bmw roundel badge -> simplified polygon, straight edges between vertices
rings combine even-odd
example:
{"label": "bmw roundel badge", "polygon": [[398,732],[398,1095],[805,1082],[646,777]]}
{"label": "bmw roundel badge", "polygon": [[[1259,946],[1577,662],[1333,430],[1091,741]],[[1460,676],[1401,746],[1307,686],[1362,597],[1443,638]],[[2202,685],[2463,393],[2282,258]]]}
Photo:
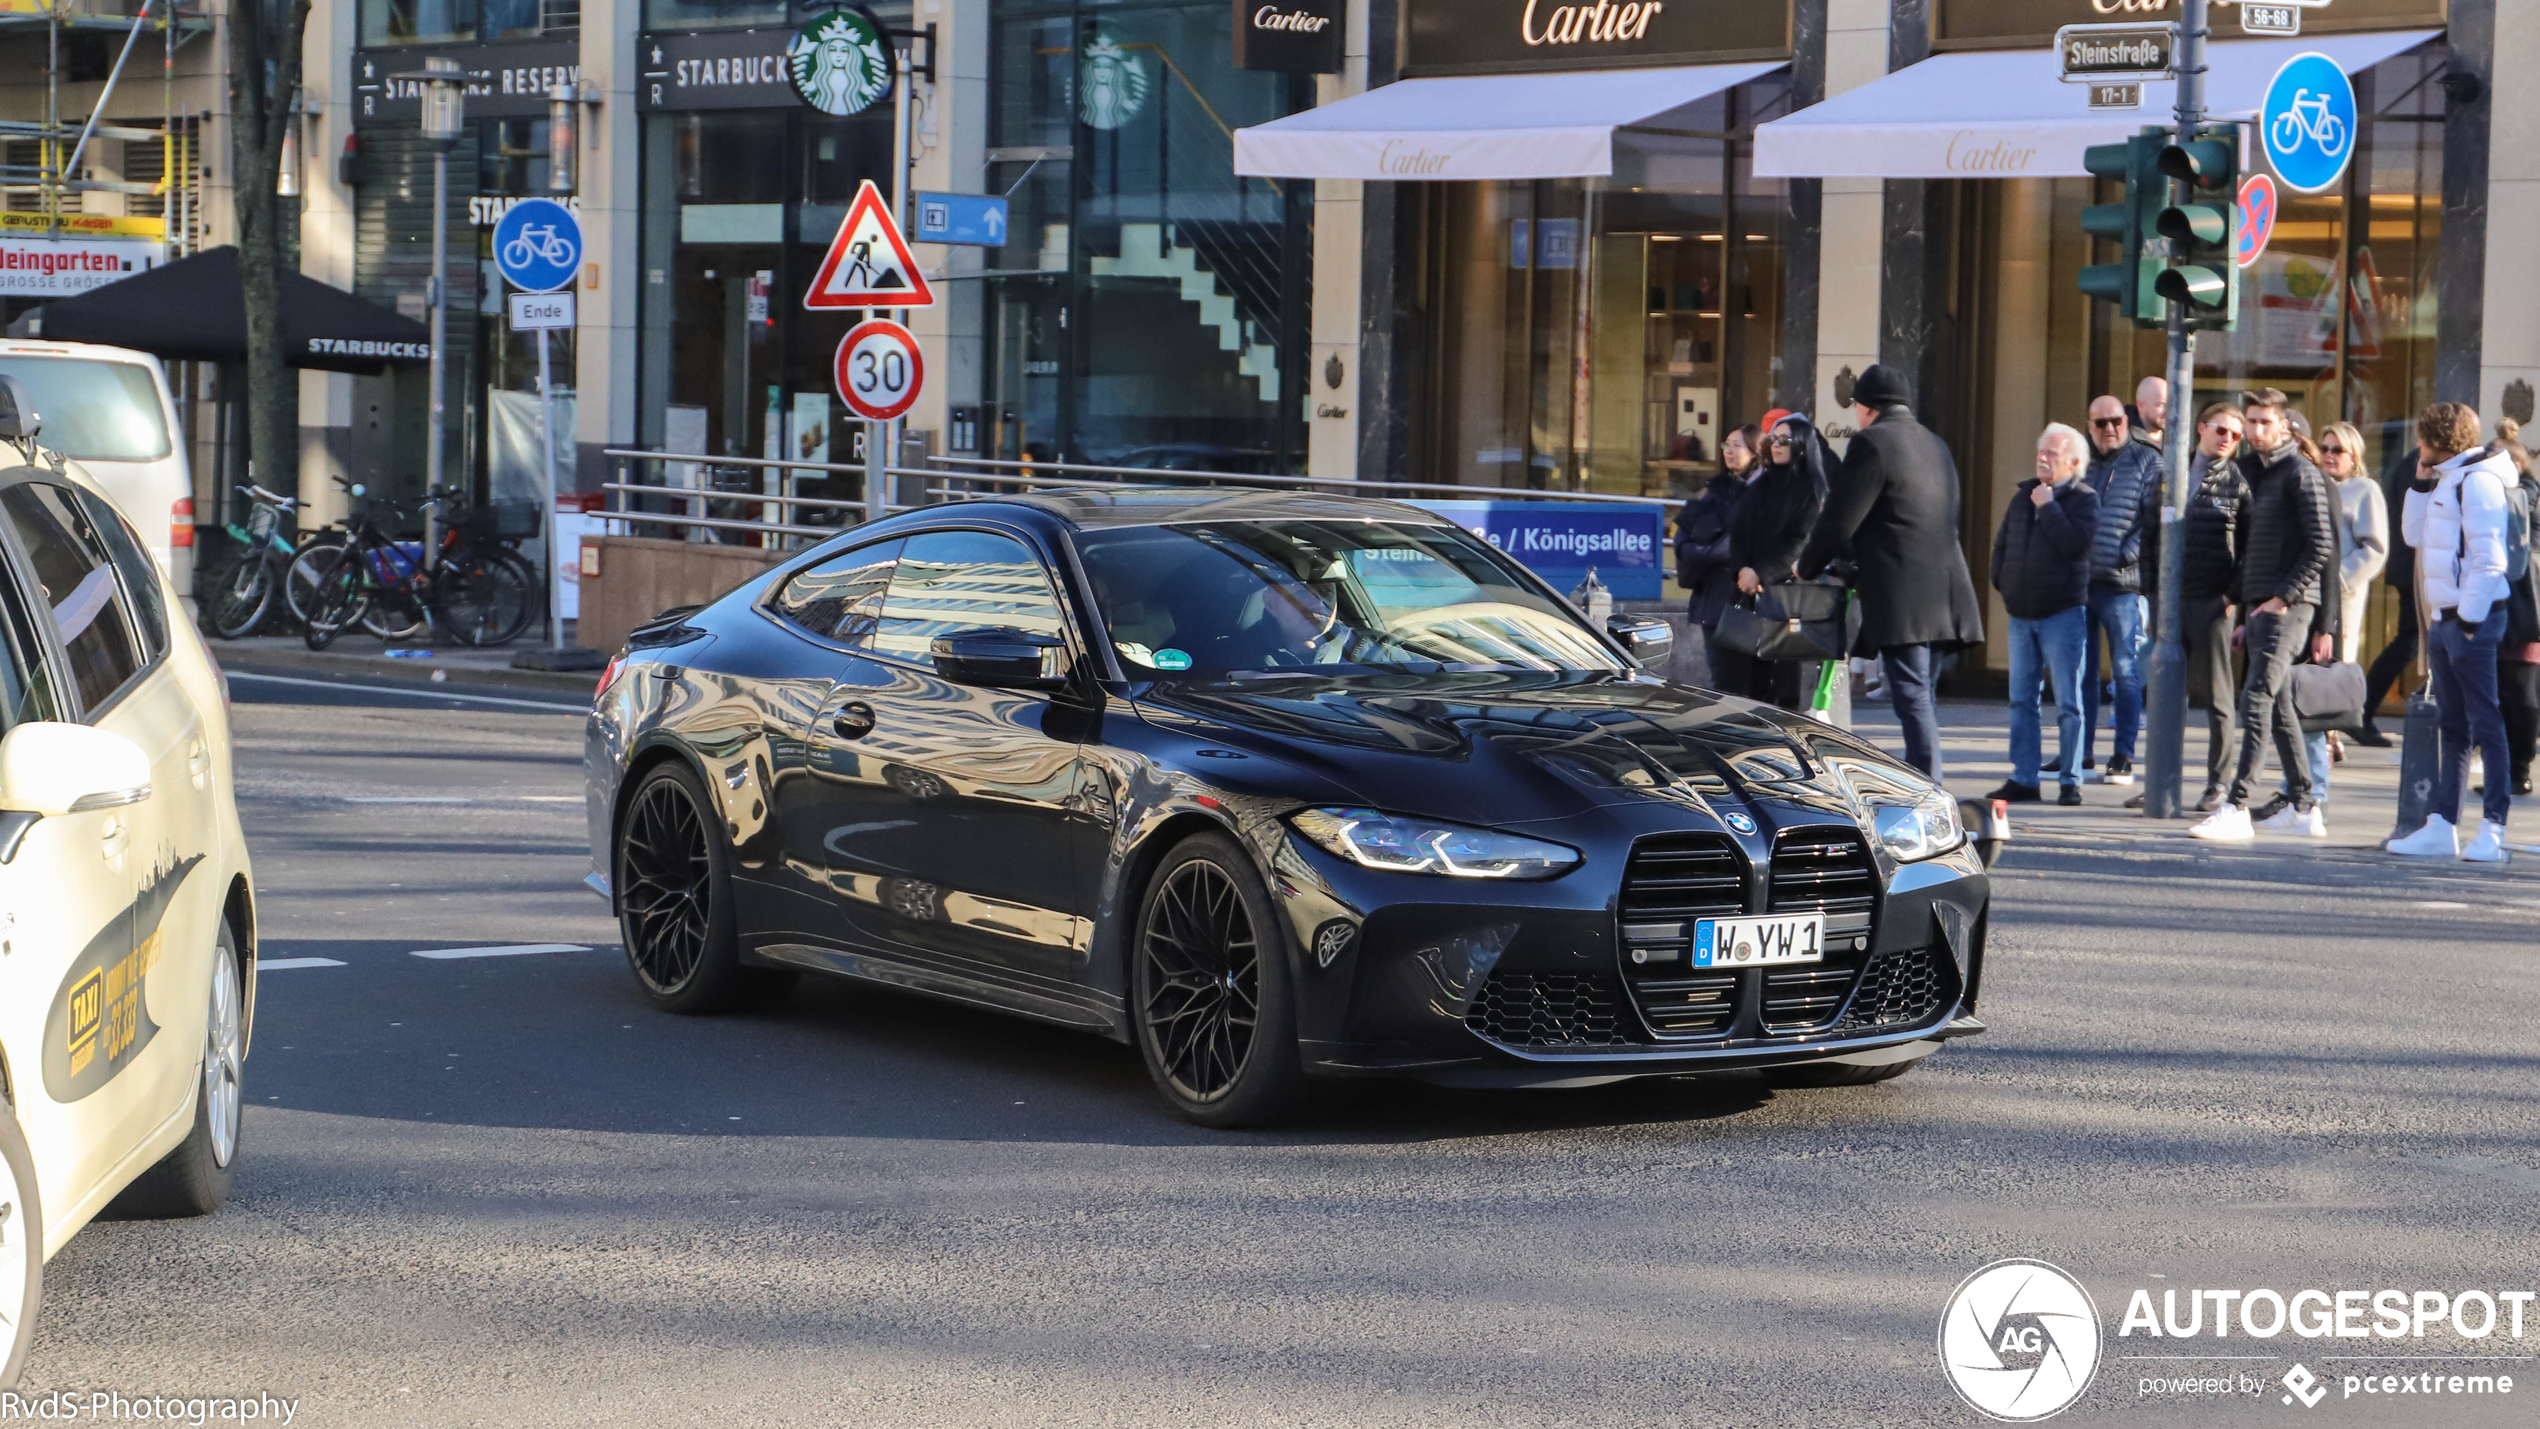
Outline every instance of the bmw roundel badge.
{"label": "bmw roundel badge", "polygon": [[1756,822],[1748,815],[1741,812],[1731,812],[1724,817],[1730,827],[1740,834],[1753,834],[1756,830]]}

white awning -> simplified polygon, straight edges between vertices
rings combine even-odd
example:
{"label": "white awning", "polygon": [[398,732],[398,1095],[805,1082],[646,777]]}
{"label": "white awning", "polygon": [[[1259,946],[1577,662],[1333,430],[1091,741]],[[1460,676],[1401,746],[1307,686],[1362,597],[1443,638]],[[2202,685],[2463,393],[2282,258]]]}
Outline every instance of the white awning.
{"label": "white awning", "polygon": [[1607,176],[1613,172],[1613,134],[1618,128],[1645,123],[1659,124],[1671,112],[1783,67],[1783,61],[1669,68],[1410,79],[1235,133],[1235,173],[1246,176],[1383,180],[1480,180]]}
{"label": "white awning", "polygon": [[[2145,82],[2142,109],[2127,111],[2089,111],[2086,85],[2062,83],[2053,50],[1948,53],[1939,55],[1757,128],[1754,171],[1760,176],[1914,178],[2084,176],[2083,153],[2091,145],[2124,140],[2144,126],[2171,123],[2176,103],[2174,81]],[[2207,109],[2216,120],[2253,117],[2276,70],[2293,55],[2317,50],[2354,74],[2435,37],[2440,31],[2416,31],[2216,42],[2208,46]]]}

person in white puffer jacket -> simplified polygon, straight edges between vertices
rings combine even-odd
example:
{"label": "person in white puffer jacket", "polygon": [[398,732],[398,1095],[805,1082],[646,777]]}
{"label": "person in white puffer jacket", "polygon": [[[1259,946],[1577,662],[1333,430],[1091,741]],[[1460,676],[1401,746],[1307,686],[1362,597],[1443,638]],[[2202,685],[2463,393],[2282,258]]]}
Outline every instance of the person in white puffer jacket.
{"label": "person in white puffer jacket", "polygon": [[[2462,403],[2435,403],[2418,418],[2419,472],[2403,506],[2402,535],[2417,554],[2423,606],[2429,618],[2428,662],[2440,729],[2438,769],[2427,818],[2418,832],[2388,841],[2385,848],[2400,855],[2502,863],[2510,858],[2503,841],[2511,804],[2508,747],[2498,685],[2497,654],[2506,621],[2506,491],[2519,474],[2502,448],[2481,445],[2478,416]],[[2456,830],[2471,748],[2476,747],[2488,771],[2479,833],[2463,848]]]}

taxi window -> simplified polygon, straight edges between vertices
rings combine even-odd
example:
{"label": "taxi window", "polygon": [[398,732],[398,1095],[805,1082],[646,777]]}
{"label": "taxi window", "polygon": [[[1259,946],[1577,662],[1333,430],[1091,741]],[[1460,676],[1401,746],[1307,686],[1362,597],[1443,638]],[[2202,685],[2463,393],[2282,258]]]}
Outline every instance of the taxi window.
{"label": "taxi window", "polygon": [[144,654],[125,607],[111,560],[95,528],[68,488],[40,482],[23,482],[0,490],[0,518],[12,529],[28,561],[37,596],[69,661],[71,682],[85,711],[100,707],[144,666]]}
{"label": "taxi window", "polygon": [[62,716],[36,625],[10,571],[0,567],[0,734],[23,722],[59,720]]}
{"label": "taxi window", "polygon": [[77,498],[91,520],[92,529],[100,535],[123,582],[131,609],[138,615],[144,663],[155,658],[167,648],[168,627],[157,566],[128,525],[108,504],[91,492],[80,491]]}
{"label": "taxi window", "polygon": [[931,642],[937,636],[957,630],[993,625],[1053,636],[1063,634],[1063,621],[1055,592],[1040,561],[1026,546],[1011,537],[980,531],[932,531],[910,536],[894,568],[873,648],[882,653],[931,667]]}
{"label": "taxi window", "polygon": [[904,543],[899,540],[889,540],[843,552],[791,576],[770,603],[770,608],[785,621],[818,638],[851,647],[865,645],[879,621],[894,562]]}

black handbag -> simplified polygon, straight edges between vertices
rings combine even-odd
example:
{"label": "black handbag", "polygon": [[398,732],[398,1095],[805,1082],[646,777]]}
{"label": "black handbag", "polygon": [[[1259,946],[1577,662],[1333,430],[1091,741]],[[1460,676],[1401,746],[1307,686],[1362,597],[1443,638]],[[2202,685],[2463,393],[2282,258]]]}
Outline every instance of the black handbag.
{"label": "black handbag", "polygon": [[2289,681],[2292,704],[2305,734],[2332,731],[2359,734],[2364,725],[2367,684],[2364,670],[2358,665],[2344,662],[2333,664],[2298,664],[2289,668]]}
{"label": "black handbag", "polygon": [[1841,586],[1808,582],[1788,582],[1766,586],[1760,594],[1723,611],[1715,637],[1722,646],[1767,662],[1830,661],[1843,658],[1848,642],[1844,607],[1849,592]]}

